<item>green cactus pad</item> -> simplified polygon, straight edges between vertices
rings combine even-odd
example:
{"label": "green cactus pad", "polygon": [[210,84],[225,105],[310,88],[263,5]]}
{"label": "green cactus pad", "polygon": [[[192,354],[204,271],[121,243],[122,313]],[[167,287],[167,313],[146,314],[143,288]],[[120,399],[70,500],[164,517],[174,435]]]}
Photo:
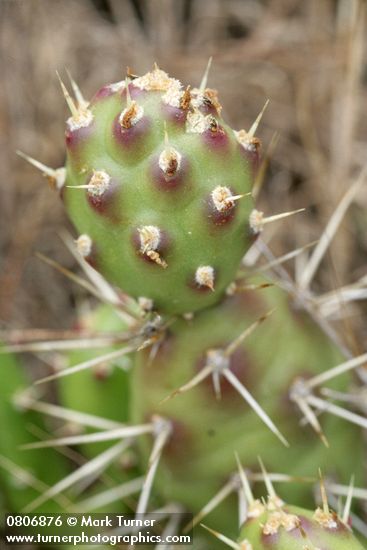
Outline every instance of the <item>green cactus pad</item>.
{"label": "green cactus pad", "polygon": [[[229,297],[219,305],[200,313],[191,321],[178,321],[171,325],[167,338],[162,343],[153,361],[148,359],[149,350],[137,353],[135,367],[132,372],[132,416],[135,423],[145,422],[156,413],[172,422],[173,429],[171,439],[163,456],[156,485],[167,499],[185,503],[189,509],[198,511],[220,488],[235,469],[234,455],[237,451],[243,463],[251,467],[257,464],[257,456],[271,449],[268,468],[288,474],[310,476],[320,467],[326,472],[347,480],[358,461],[344,450],[353,447],[357,456],[362,456],[362,438],[358,438],[358,427],[352,427],[345,421],[327,414],[322,420],[323,428],[331,443],[330,449],[326,448],[311,428],[299,426],[301,415],[289,397],[290,388],[298,376],[310,377],[337,365],[341,359],[339,353],[307,317],[293,310],[286,294],[276,287],[260,290],[248,291],[238,296]],[[223,376],[221,401],[216,399],[211,376],[190,390],[162,403],[165,398],[198,375],[210,358],[207,351],[223,349],[261,316],[274,307],[276,311],[261,324],[237,349],[230,358],[229,368],[258,402],[290,444],[289,449],[285,447]],[[227,517],[221,508],[213,526],[226,528],[235,516],[233,508],[226,506]],[[296,497],[300,504],[309,503],[307,486],[299,487],[296,496],[288,486],[284,489],[286,496]],[[334,387],[344,388],[348,383],[348,377],[339,377]],[[147,457],[151,443],[147,440],[145,451]],[[355,472],[359,479],[362,472]]]}
{"label": "green cactus pad", "polygon": [[[62,405],[67,408],[85,413],[120,422],[128,422],[129,406],[129,372],[130,360],[128,356],[124,356],[114,362],[100,365],[94,369],[87,369],[62,378],[58,382],[58,397]],[[94,311],[81,317],[78,328],[88,329],[98,331],[102,330],[106,333],[123,333],[127,329],[126,325],[116,314],[115,310],[111,306],[103,305]],[[75,365],[115,350],[117,346],[112,346],[101,351],[89,350],[77,350],[69,353],[68,358],[70,365]],[[93,456],[109,445],[99,443],[84,446],[84,453],[88,456]]]}
{"label": "green cactus pad", "polygon": [[155,309],[170,313],[180,313],[200,310],[217,302],[233,279],[242,257],[256,236],[249,220],[254,205],[250,196],[253,168],[257,161],[258,140],[243,131],[235,132],[220,118],[221,107],[213,90],[184,90],[182,84],[156,67],[153,71],[128,83],[123,82],[103,87],[89,105],[79,106],[67,122],[67,169],[66,184],[61,192],[68,214],[80,233],[77,246],[85,258],[111,282],[134,297],[144,296],[153,300]]}
{"label": "green cactus pad", "polygon": [[[45,432],[45,425],[40,415],[23,407],[22,393],[30,382],[14,356],[10,354],[3,354],[0,358],[0,365],[2,369],[2,379],[0,393],[0,419],[2,427],[2,433],[0,439],[0,508],[7,510],[13,510],[20,511],[50,485],[56,482],[70,472],[69,465],[65,458],[52,449],[45,449],[31,452],[23,450],[19,446],[36,440],[31,433],[32,426]],[[52,512],[65,511],[61,503],[53,500],[38,508],[37,512],[45,511]],[[51,463],[53,468],[48,468]]]}
{"label": "green cactus pad", "polygon": [[343,523],[336,513],[329,511],[325,512],[319,508],[314,512],[293,506],[284,505],[280,507],[267,506],[260,515],[255,514],[247,519],[242,528],[239,542],[245,550],[363,550],[363,546],[355,537],[349,527]]}

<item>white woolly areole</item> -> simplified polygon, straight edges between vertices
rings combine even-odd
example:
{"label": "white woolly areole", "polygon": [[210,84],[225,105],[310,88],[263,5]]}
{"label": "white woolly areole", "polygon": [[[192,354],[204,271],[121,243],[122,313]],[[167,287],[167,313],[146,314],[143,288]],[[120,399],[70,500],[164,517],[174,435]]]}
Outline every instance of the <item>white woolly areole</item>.
{"label": "white woolly areole", "polygon": [[234,207],[234,202],[235,201],[231,200],[232,195],[231,191],[228,187],[222,186],[217,186],[211,193],[212,200],[215,207],[219,212],[222,212],[230,209]]}
{"label": "white woolly areole", "polygon": [[159,161],[158,161],[160,169],[166,174],[171,172],[173,173],[177,172],[180,168],[181,164],[182,156],[176,149],[172,147],[168,147],[162,151],[159,157]]}
{"label": "white woolly areole", "polygon": [[124,118],[125,119],[128,115],[128,118],[129,126],[132,126],[136,124],[142,118],[144,114],[144,110],[142,106],[138,105],[135,101],[132,101],[130,105],[122,111],[119,117],[119,122],[123,127],[125,122]]}
{"label": "white woolly areole", "polygon": [[166,91],[166,93],[162,97],[162,101],[166,104],[178,108],[181,106],[181,102],[185,93],[182,89],[182,84],[177,80],[169,79],[173,81]]}
{"label": "white woolly areole", "polygon": [[296,515],[287,513],[281,510],[271,513],[263,527],[263,535],[272,535],[277,534],[280,528],[284,528],[287,532],[291,531],[300,526],[300,518]]}
{"label": "white woolly areole", "polygon": [[329,512],[324,512],[321,508],[317,508],[315,512],[314,511],[313,519],[321,526],[325,528],[331,529],[335,529],[339,526],[335,520],[335,519],[334,515]]}
{"label": "white woolly areole", "polygon": [[251,543],[246,539],[242,540],[244,541],[239,542],[239,546],[241,550],[253,550],[253,547]]}
{"label": "white woolly areole", "polygon": [[138,229],[140,240],[140,249],[143,254],[150,251],[155,251],[158,249],[160,242],[160,230],[155,226],[143,226]]}
{"label": "white woolly areole", "polygon": [[87,190],[88,194],[93,196],[98,197],[102,196],[108,188],[111,182],[111,178],[108,173],[102,170],[94,171],[93,170],[93,174],[88,184],[88,188]]}
{"label": "white woolly areole", "polygon": [[142,311],[145,312],[149,312],[153,310],[153,306],[154,304],[152,299],[145,297],[141,296],[143,297],[138,297],[138,304]]}
{"label": "white woolly areole", "polygon": [[249,507],[247,515],[248,518],[256,518],[260,516],[264,513],[265,509],[265,507],[260,500],[256,499],[249,506]]}
{"label": "white woolly areole", "polygon": [[212,115],[204,115],[199,111],[195,111],[193,112],[189,112],[187,116],[186,123],[186,132],[191,133],[203,133],[211,127],[211,122],[213,118]]}
{"label": "white woolly areole", "polygon": [[243,129],[239,131],[234,131],[234,134],[238,142],[247,150],[252,152],[256,152],[259,143],[258,139],[252,136]]}
{"label": "white woolly areole", "polygon": [[195,275],[195,280],[197,284],[201,286],[205,286],[211,289],[212,290],[214,290],[214,286],[215,276],[214,268],[211,266],[201,266],[197,268]]}
{"label": "white woolly areole", "polygon": [[220,373],[229,368],[230,366],[230,359],[226,356],[224,351],[219,349],[214,349],[207,351],[206,365],[211,365],[214,371]]}
{"label": "white woolly areole", "polygon": [[264,217],[264,213],[255,209],[254,208],[250,214],[249,219],[249,221],[250,227],[255,234],[259,233],[263,230],[264,222],[263,223]]}
{"label": "white woolly areole", "polygon": [[203,92],[201,92],[199,88],[193,88],[191,91],[191,104],[193,107],[198,109],[200,107],[204,104],[205,96]]}
{"label": "white woolly areole", "polygon": [[92,112],[88,109],[79,109],[76,115],[74,115],[68,118],[67,123],[68,126],[71,131],[74,131],[84,127],[88,127],[92,122],[94,117]]}
{"label": "white woolly areole", "polygon": [[194,318],[194,313],[192,312],[187,312],[183,314],[182,315],[183,319],[185,319],[187,321],[192,321]]}
{"label": "white woolly areole", "polygon": [[82,257],[85,258],[89,256],[92,250],[92,239],[87,234],[83,234],[78,237],[79,238],[75,241],[76,243],[77,250]]}
{"label": "white woolly areole", "polygon": [[108,89],[112,91],[113,92],[117,92],[125,88],[126,84],[125,80],[117,82],[113,83],[112,82],[109,86],[108,84]]}
{"label": "white woolly areole", "polygon": [[143,90],[152,91],[164,91],[166,92],[171,89],[173,91],[174,89],[179,90],[182,86],[179,80],[171,78],[167,73],[157,67],[153,71],[149,72],[142,76],[135,79],[134,78],[133,85]]}
{"label": "white woolly areole", "polygon": [[57,190],[61,190],[65,184],[66,178],[66,167],[62,167],[57,169],[54,172],[54,178],[53,178]]}
{"label": "white woolly areole", "polygon": [[279,508],[283,507],[285,503],[284,502],[279,496],[275,495],[268,497],[267,505],[267,509],[270,511],[278,510]]}

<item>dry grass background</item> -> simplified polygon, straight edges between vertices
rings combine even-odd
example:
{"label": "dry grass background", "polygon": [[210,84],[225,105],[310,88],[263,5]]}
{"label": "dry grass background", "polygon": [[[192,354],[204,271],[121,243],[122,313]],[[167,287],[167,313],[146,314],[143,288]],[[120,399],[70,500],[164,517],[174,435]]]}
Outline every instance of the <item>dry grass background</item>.
{"label": "dry grass background", "polygon": [[[275,133],[279,134],[278,144],[272,155],[261,196],[260,207],[268,213],[307,206],[307,213],[280,224],[271,241],[272,251],[281,254],[318,238],[330,215],[367,160],[366,71],[366,42],[364,1],[353,0],[0,0],[0,193],[0,323],[6,327],[67,327],[72,325],[75,308],[82,296],[81,291],[34,256],[38,249],[68,267],[77,268],[56,233],[67,224],[62,206],[37,172],[14,154],[18,148],[54,167],[61,166],[64,156],[63,131],[67,110],[54,72],[68,67],[88,98],[104,83],[123,79],[127,65],[138,74],[147,71],[154,61],[185,83],[199,83],[209,56],[214,58],[208,85],[219,90],[225,118],[236,128],[249,128],[267,98],[271,100],[259,132],[265,151]],[[366,215],[367,192],[362,190],[339,230],[335,242],[314,283],[316,290],[328,290],[357,279],[366,273],[367,228]],[[348,323],[354,323],[358,334],[366,338],[362,301],[358,308],[350,311]]]}

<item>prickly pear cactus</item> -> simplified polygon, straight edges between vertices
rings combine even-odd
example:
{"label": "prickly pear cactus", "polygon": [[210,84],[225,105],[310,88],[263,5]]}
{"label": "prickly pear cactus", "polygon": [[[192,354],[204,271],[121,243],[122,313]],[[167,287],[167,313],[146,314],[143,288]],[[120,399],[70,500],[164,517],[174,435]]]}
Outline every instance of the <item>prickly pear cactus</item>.
{"label": "prickly pear cactus", "polygon": [[[131,373],[131,409],[134,422],[141,423],[158,414],[170,421],[172,430],[171,440],[163,456],[157,484],[169,500],[173,499],[183,502],[191,509],[199,508],[205,494],[208,500],[218,487],[218,479],[224,479],[232,472],[234,452],[238,453],[245,464],[253,466],[265,448],[272,448],[271,455],[267,459],[272,471],[281,471],[287,455],[287,472],[307,476],[321,468],[330,468],[330,453],[310,429],[301,431],[298,417],[293,414],[294,404],[291,399],[292,389],[299,379],[310,379],[338,363],[340,356],[334,346],[328,344],[320,330],[302,313],[295,311],[286,294],[274,286],[260,291],[249,290],[223,300],[221,304],[197,314],[191,321],[181,320],[171,326],[153,358],[149,359],[150,350],[146,349],[135,355],[135,363]],[[349,475],[350,462],[342,446],[354,445],[356,456],[363,457],[363,444],[359,437],[359,428],[350,426],[342,420],[329,415],[323,426],[334,451],[332,469],[338,476],[344,478]],[[342,390],[348,387],[349,379],[347,375],[335,381],[332,388]],[[257,278],[257,282],[266,284],[266,280]],[[361,471],[355,474],[361,479]],[[273,314],[266,316],[274,308]],[[192,491],[194,485],[198,490]]]}
{"label": "prickly pear cactus", "polygon": [[142,77],[103,87],[88,106],[82,100],[76,108],[71,100],[72,115],[67,122],[66,140],[67,148],[66,180],[62,195],[68,213],[81,234],[78,240],[79,250],[105,277],[134,297],[145,296],[153,301],[157,310],[174,313],[199,310],[218,301],[233,278],[243,255],[254,239],[250,219],[253,204],[250,193],[253,180],[252,167],[257,161],[257,141],[251,134],[233,131],[221,118],[221,106],[215,92],[202,85],[200,89],[183,88],[181,83],[157,67]]}
{"label": "prickly pear cactus", "polygon": [[[29,429],[30,426],[37,426],[39,430],[44,429],[40,415],[36,412],[28,410],[22,393],[30,382],[15,357],[9,354],[4,354],[1,358],[1,365],[6,371],[6,376],[3,377],[1,387],[0,414],[2,424],[5,428],[0,439],[0,484],[3,488],[0,492],[1,499],[8,511],[18,511],[22,509],[50,484],[54,483],[68,473],[67,461],[51,449],[36,452],[31,456],[25,454],[21,449],[21,445],[33,441],[33,436]],[[60,504],[64,505],[70,501],[62,496],[49,504],[49,512],[55,512],[60,510]],[[52,470],[47,467],[50,463],[54,464]]]}
{"label": "prickly pear cactus", "polygon": [[363,550],[363,546],[355,537],[350,528],[334,511],[330,510],[326,502],[323,508],[318,507],[313,511],[285,504],[278,496],[268,497],[267,501],[254,500],[250,503],[247,518],[242,526],[238,548],[242,550],[315,550],[321,548],[327,550]]}
{"label": "prickly pear cactus", "polygon": [[[70,497],[65,510],[135,510],[140,515],[169,503],[173,514],[182,509],[194,513],[195,533],[201,538],[206,534],[198,524],[208,514],[208,526],[229,533],[232,548],[251,550],[269,548],[276,550],[357,550],[361,547],[344,523],[323,511],[310,512],[286,505],[273,498],[253,505],[243,470],[236,472],[235,455],[253,471],[258,455],[265,457],[274,475],[291,481],[298,476],[310,478],[320,466],[325,474],[345,483],[353,470],[357,484],[363,484],[363,441],[359,429],[366,426],[366,419],[325,399],[319,388],[327,382],[329,395],[347,395],[352,381],[350,372],[364,363],[364,356],[344,362],[339,341],[325,319],[315,310],[312,298],[287,280],[277,279],[275,269],[270,279],[237,268],[266,223],[293,213],[265,217],[254,207],[251,192],[258,160],[259,141],[254,135],[259,121],[248,131],[234,131],[221,119],[221,107],[215,91],[206,87],[207,73],[199,88],[185,87],[156,66],[150,73],[105,86],[87,103],[72,80],[76,104],[61,82],[71,113],[66,130],[67,165],[55,171],[26,157],[44,172],[59,192],[69,215],[80,233],[75,243],[94,293],[105,304],[86,320],[81,318],[78,329],[94,336],[86,340],[77,332],[64,368],[43,379],[42,383],[57,380],[57,405],[43,402],[33,391],[22,404],[57,419],[73,419],[73,433],[62,431],[60,437],[27,445],[27,453],[36,448],[82,446],[87,463],[77,466],[27,506],[38,510],[65,491]],[[308,487],[288,484],[281,493],[300,506],[311,506]],[[238,540],[238,499],[240,503],[241,535]],[[205,539],[202,548],[214,548],[212,540]],[[13,349],[48,349],[38,345]],[[244,495],[249,509],[244,521]],[[105,472],[111,488],[103,486]]]}
{"label": "prickly pear cactus", "polygon": [[256,549],[261,550],[300,550],[321,548],[327,550],[364,550],[362,544],[357,540],[348,526],[340,520],[336,513],[330,512],[326,513],[319,508],[314,512],[293,506],[284,506],[271,510],[268,504],[263,512],[255,520],[251,514],[242,529],[240,539],[241,549],[248,550]]}
{"label": "prickly pear cactus", "polygon": [[[253,468],[266,449],[273,449],[266,462],[272,471],[303,477],[312,477],[319,467],[341,479],[348,479],[351,471],[350,457],[345,451],[345,447],[353,446],[356,460],[353,469],[358,484],[363,482],[362,462],[363,444],[358,428],[332,416],[324,418],[323,429],[332,446],[332,465],[329,451],[310,428],[301,429],[290,395],[294,385],[302,377],[309,380],[338,363],[341,354],[303,312],[297,311],[285,292],[276,287],[260,288],[269,284],[266,278],[247,279],[244,290],[225,299],[218,305],[197,314],[191,319],[176,320],[163,334],[159,326],[146,319],[157,348],[149,346],[131,356],[132,365],[129,375],[129,392],[119,379],[115,366],[104,379],[99,379],[96,371],[85,371],[60,379],[60,399],[67,407],[126,422],[123,411],[128,400],[129,406],[128,420],[135,426],[152,425],[152,434],[140,437],[138,445],[140,468],[144,471],[149,467],[151,448],[157,435],[167,436],[156,475],[152,497],[164,502],[179,502],[187,509],[197,513],[226,482],[236,490],[232,477],[235,466],[234,455],[238,453],[242,462]],[[210,515],[209,525],[236,536],[237,503],[232,499]],[[294,486],[290,485],[283,487],[284,496],[306,505],[310,504],[308,485]],[[106,308],[102,305],[100,312],[84,321],[96,333],[106,326]],[[121,390],[121,413],[116,415],[116,401],[112,404],[107,396],[114,394],[105,384]],[[348,386],[350,378],[345,375],[332,383],[334,390],[344,391]],[[108,325],[118,331],[120,322]],[[80,397],[80,387],[84,388],[83,402]]]}

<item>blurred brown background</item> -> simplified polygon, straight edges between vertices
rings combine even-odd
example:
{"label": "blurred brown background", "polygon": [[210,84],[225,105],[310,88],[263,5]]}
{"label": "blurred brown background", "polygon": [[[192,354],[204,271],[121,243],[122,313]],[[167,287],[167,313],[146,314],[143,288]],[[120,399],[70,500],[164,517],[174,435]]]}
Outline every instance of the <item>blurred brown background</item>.
{"label": "blurred brown background", "polygon": [[[248,129],[269,97],[270,102],[258,133],[265,152],[275,133],[279,134],[278,144],[272,155],[260,199],[260,206],[267,214],[307,206],[307,214],[280,223],[271,241],[272,250],[279,255],[317,239],[344,192],[348,189],[367,160],[366,69],[365,2],[354,0],[0,0],[0,161],[0,322],[3,327],[69,327],[73,321],[73,307],[84,293],[34,256],[38,250],[72,269],[77,269],[57,234],[68,224],[61,205],[40,174],[16,155],[14,150],[19,149],[54,167],[62,166],[64,154],[63,132],[67,111],[56,76],[56,69],[65,76],[65,66],[69,69],[88,98],[103,84],[123,79],[128,65],[138,74],[150,69],[154,61],[186,84],[198,85],[209,57],[214,57],[208,85],[219,90],[224,116],[233,127]],[[341,226],[331,252],[323,263],[313,287],[318,291],[329,290],[365,275],[367,242],[366,191],[362,190]],[[361,326],[361,305],[352,315]]]}

